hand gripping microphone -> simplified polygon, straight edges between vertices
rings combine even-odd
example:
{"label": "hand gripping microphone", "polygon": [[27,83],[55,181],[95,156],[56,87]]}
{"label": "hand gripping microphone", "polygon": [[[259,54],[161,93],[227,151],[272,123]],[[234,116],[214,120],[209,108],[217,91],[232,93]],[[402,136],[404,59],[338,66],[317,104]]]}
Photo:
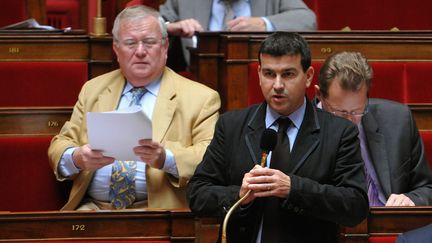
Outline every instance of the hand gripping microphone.
{"label": "hand gripping microphone", "polygon": [[[260,143],[260,147],[262,151],[260,165],[263,167],[265,167],[268,154],[271,151],[275,148],[277,141],[277,133],[275,130],[271,129],[267,129],[262,132]],[[222,233],[222,243],[226,243],[226,230],[228,221],[231,215],[236,208],[248,197],[251,192],[251,190],[249,190],[248,192],[233,205],[227,213],[224,219]]]}

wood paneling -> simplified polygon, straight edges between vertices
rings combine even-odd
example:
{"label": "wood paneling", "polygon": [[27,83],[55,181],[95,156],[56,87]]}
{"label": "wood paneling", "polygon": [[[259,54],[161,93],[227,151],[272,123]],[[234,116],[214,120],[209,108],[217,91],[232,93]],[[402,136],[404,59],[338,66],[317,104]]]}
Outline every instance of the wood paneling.
{"label": "wood paneling", "polygon": [[89,211],[81,212],[76,211],[64,212],[59,212],[55,211],[49,212],[9,213],[0,213],[0,242],[23,241],[28,241],[73,240],[141,240],[166,240],[172,242],[194,242],[195,238],[195,219],[189,210],[180,210],[126,210],[93,212]]}
{"label": "wood paneling", "polygon": [[57,135],[64,123],[69,120],[72,112],[72,107],[48,107],[44,108],[22,107],[16,107],[12,108],[0,108],[0,136],[22,136],[45,135]]}

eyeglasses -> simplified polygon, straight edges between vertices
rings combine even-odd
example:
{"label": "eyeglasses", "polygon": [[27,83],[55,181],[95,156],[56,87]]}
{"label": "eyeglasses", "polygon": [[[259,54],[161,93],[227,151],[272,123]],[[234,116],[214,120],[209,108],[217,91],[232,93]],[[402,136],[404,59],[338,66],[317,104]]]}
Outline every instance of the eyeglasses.
{"label": "eyeglasses", "polygon": [[128,48],[126,49],[135,50],[139,47],[140,42],[145,48],[150,49],[161,41],[165,40],[165,38],[155,39],[157,38],[145,38],[141,40],[129,39],[125,40],[119,43],[122,45],[122,46]]}
{"label": "eyeglasses", "polygon": [[363,116],[367,114],[368,112],[369,99],[366,100],[366,102],[365,107],[363,112],[349,111],[344,110],[340,110],[336,109],[329,104],[327,103],[325,99],[321,99],[330,110],[327,111],[337,116],[344,117],[356,117],[358,118]]}

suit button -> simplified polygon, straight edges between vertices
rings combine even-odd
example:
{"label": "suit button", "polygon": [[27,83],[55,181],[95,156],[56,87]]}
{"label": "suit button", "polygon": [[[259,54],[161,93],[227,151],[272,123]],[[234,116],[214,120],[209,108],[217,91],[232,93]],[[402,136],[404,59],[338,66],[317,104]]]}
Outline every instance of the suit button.
{"label": "suit button", "polygon": [[246,230],[246,228],[244,227],[240,227],[239,229],[240,233],[244,233]]}
{"label": "suit button", "polygon": [[299,212],[299,208],[298,207],[294,207],[294,212],[297,213]]}

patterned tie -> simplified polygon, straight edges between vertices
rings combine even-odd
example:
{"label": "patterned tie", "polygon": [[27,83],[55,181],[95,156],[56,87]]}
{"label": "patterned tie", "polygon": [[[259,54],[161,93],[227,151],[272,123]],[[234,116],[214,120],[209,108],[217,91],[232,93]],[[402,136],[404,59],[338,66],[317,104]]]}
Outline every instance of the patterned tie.
{"label": "patterned tie", "polygon": [[[279,242],[278,234],[280,234],[280,230],[279,216],[280,212],[279,207],[279,197],[267,197],[265,201],[263,216],[263,224],[261,240],[262,243],[273,242]],[[277,143],[275,148],[272,153],[271,158],[270,167],[276,169],[283,170],[283,168],[286,168],[291,156],[290,151],[290,143],[286,132],[289,127],[292,123],[289,118],[279,118],[277,121],[279,125],[277,136]]]}
{"label": "patterned tie", "polygon": [[[123,209],[128,207],[133,204],[136,198],[135,184],[135,180],[136,170],[137,166],[136,161],[120,161],[116,160],[112,168],[111,180],[109,196],[113,208],[118,209]],[[145,88],[134,87],[130,92],[132,93],[132,98],[129,106],[135,105],[139,105],[140,101],[143,96],[147,91]]]}
{"label": "patterned tie", "polygon": [[129,106],[135,105],[139,105],[141,100],[141,99],[147,91],[148,90],[144,87],[133,87],[130,92],[132,93],[132,98],[130,103]]}
{"label": "patterned tie", "polygon": [[227,22],[233,19],[235,15],[233,10],[232,5],[235,0],[222,0],[222,1],[225,6],[225,10],[223,22],[223,30],[228,30],[227,26],[226,25]]}

